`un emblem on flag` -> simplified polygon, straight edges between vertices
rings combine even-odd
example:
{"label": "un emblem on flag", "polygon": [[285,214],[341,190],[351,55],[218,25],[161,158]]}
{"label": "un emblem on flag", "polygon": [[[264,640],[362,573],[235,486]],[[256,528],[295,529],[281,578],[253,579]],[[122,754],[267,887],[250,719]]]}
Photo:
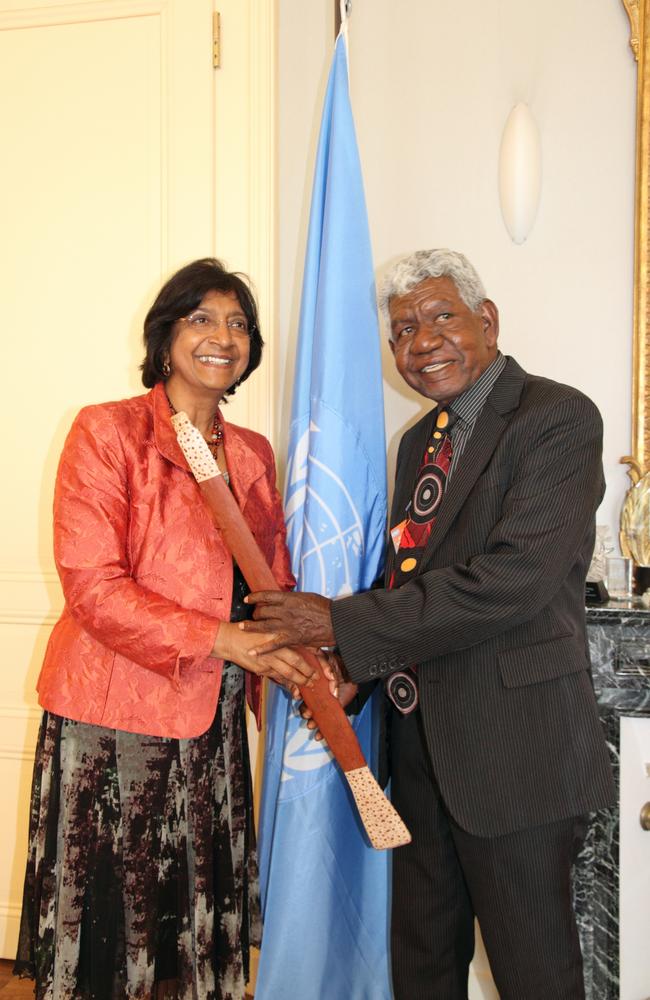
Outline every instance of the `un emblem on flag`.
{"label": "un emblem on flag", "polygon": [[[383,495],[377,488],[367,458],[350,427],[332,410],[320,407],[317,423],[313,418],[300,429],[293,428],[292,443],[287,472],[285,511],[288,544],[292,558],[292,566],[300,590],[318,592],[330,598],[340,597],[370,585],[372,581],[364,578],[363,566],[366,555],[366,534],[373,524],[379,548],[383,548],[382,530],[385,522]],[[293,705],[288,712],[281,769],[280,799],[287,799],[302,795],[315,785],[333,776],[332,757],[326,747],[315,741]],[[358,728],[363,715],[352,723]],[[369,717],[363,727],[370,726]]]}
{"label": "un emblem on flag", "polygon": [[[346,435],[342,423],[331,413],[330,422],[335,425],[324,434],[313,421],[299,438],[289,460],[285,506],[288,545],[291,553],[293,570],[300,590],[313,591],[332,598],[352,593],[359,585],[360,566],[364,551],[364,526],[354,495],[354,486],[364,481],[365,457],[357,454],[350,435]],[[329,456],[321,455],[323,441],[328,441]]]}

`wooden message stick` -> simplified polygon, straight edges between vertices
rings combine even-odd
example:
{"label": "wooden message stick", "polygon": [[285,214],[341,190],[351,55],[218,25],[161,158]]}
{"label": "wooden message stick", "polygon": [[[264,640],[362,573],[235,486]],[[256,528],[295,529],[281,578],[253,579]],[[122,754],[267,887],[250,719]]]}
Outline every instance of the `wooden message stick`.
{"label": "wooden message stick", "polygon": [[[300,687],[300,694],[312,713],[315,722],[344,773],[352,791],[361,819],[373,847],[380,850],[397,847],[410,842],[410,834],[402,820],[377,783],[366,762],[355,733],[340,703],[331,694],[327,680],[314,653],[301,645],[297,650],[316,670],[313,686]],[[280,589],[217,465],[204,439],[182,410],[171,417],[172,422],[181,448],[220,532],[252,591]]]}

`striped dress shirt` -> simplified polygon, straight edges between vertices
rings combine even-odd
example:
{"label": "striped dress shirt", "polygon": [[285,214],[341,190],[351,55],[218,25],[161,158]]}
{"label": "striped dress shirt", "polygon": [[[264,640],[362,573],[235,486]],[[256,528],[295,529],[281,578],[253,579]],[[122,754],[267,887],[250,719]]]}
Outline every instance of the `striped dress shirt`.
{"label": "striped dress shirt", "polygon": [[447,479],[449,483],[466,446],[474,430],[476,422],[491,391],[496,381],[501,374],[506,364],[506,357],[499,352],[496,358],[474,383],[451,403],[449,408],[457,417],[450,433],[453,448],[451,465]]}

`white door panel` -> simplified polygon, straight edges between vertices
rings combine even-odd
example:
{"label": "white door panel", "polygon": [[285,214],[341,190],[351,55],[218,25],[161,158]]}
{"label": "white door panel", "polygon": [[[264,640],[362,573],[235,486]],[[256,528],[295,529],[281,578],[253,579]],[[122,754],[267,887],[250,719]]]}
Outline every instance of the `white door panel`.
{"label": "white door panel", "polygon": [[[223,69],[212,68],[212,0],[91,0],[70,4],[24,0],[0,0],[0,333],[2,349],[2,443],[4,478],[0,510],[0,776],[5,812],[0,831],[0,955],[11,957],[15,948],[24,866],[31,758],[39,715],[34,688],[47,637],[63,603],[52,559],[51,506],[56,465],[71,419],[82,405],[144,392],[139,379],[142,319],[162,279],[176,266],[196,257],[219,253],[231,267],[254,274],[267,326],[272,315],[272,122],[273,36],[272,0],[226,0],[222,3]],[[240,422],[270,431],[272,367],[267,358],[267,372],[256,376],[250,404],[245,398],[230,410]],[[250,160],[252,147],[262,151],[255,163]]]}

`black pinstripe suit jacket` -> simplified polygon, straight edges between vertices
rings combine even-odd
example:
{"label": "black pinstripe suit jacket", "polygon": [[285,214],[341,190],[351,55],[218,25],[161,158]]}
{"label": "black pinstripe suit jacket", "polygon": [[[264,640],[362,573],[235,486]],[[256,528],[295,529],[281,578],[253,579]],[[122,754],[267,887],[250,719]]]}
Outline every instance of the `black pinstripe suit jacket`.
{"label": "black pinstripe suit jacket", "polygon": [[[584,583],[594,544],[595,514],[603,493],[601,417],[593,403],[577,390],[524,372],[511,357],[488,399],[448,488],[417,578],[396,591],[376,590],[335,601],[332,611],[336,638],[351,678],[358,683],[381,678],[407,664],[418,664],[422,716],[435,775],[450,812],[461,827],[478,836],[492,836],[587,812],[613,803],[614,791],[608,755],[592,687],[585,629]],[[430,429],[428,415],[405,434],[399,448],[391,525],[402,520]],[[389,543],[387,574],[395,556]]]}

